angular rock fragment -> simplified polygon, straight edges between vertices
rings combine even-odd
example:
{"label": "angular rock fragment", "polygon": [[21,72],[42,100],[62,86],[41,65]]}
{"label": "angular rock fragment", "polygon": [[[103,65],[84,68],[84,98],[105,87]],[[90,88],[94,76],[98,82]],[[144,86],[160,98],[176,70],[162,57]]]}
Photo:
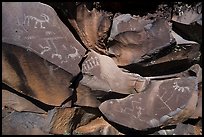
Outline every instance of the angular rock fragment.
{"label": "angular rock fragment", "polygon": [[[70,84],[70,80],[74,77],[69,73],[53,64],[43,59],[34,53],[28,52],[24,48],[4,43],[2,43],[2,82],[6,84],[17,91],[25,95],[29,96],[49,105],[59,106],[68,98],[72,95],[72,91],[69,87],[71,83]],[[71,106],[71,100],[67,100],[69,101],[69,106]]]}
{"label": "angular rock fragment", "polygon": [[50,133],[55,134],[61,134],[70,133],[76,128],[80,126],[82,126],[86,124],[91,121],[91,120],[96,118],[99,114],[99,113],[93,110],[92,111],[80,108],[56,108],[52,110],[48,112],[49,121],[48,119],[49,125],[49,129]]}
{"label": "angular rock fragment", "polygon": [[82,4],[77,5],[76,9],[76,13],[71,11],[70,12],[69,14],[72,14],[72,18],[67,19],[69,20],[71,24],[77,32],[80,37],[82,41],[85,45],[86,47],[94,50],[100,53],[106,53],[106,45],[105,45],[107,37],[108,37],[108,32],[110,28],[111,24],[111,20],[112,14],[104,11],[98,11],[98,10],[94,8],[91,10],[88,9],[84,3],[80,3]]}
{"label": "angular rock fragment", "polygon": [[183,78],[181,77],[185,78],[183,77],[195,76],[197,81],[198,81],[198,85],[200,85],[201,85],[201,87],[199,86],[198,89],[199,91],[200,89],[201,88],[202,88],[202,84],[201,84],[202,80],[202,69],[199,64],[195,64],[191,66],[191,67],[184,71],[179,73],[177,73],[166,75],[157,76],[149,77],[145,77],[151,80],[160,80],[164,79],[177,78]]}
{"label": "angular rock fragment", "polygon": [[97,118],[93,120],[89,123],[87,125],[81,126],[77,128],[73,131],[73,135],[124,135],[121,133],[107,122],[101,117],[99,118]]}
{"label": "angular rock fragment", "polygon": [[198,99],[197,82],[195,77],[188,77],[186,78],[177,78],[166,80],[151,81],[151,83],[145,91],[138,94],[134,94],[130,95],[123,99],[112,99],[104,102],[98,107],[101,111],[109,120],[124,126],[138,130],[145,130],[149,128],[157,127],[162,126],[173,125],[184,121],[190,117],[195,111],[196,105]]}
{"label": "angular rock fragment", "polygon": [[89,87],[93,90],[100,90],[108,92],[111,91],[120,93],[125,94],[129,94],[131,93],[143,91],[147,86],[149,84],[149,80],[144,78],[141,76],[137,74],[130,73],[122,71],[120,68],[118,68],[114,61],[109,57],[104,55],[101,55],[92,50],[88,54],[82,65],[82,71],[83,77],[81,81],[80,80],[81,84],[85,85]]}
{"label": "angular rock fragment", "polygon": [[54,10],[48,5],[36,2],[28,2],[30,3],[22,2],[10,3],[4,2],[2,6],[2,40],[3,42],[19,46],[24,48],[29,51],[34,52],[41,57],[56,65],[75,76],[81,71],[78,65],[84,55],[86,51],[74,37],[67,27],[63,24]]}
{"label": "angular rock fragment", "polygon": [[[26,112],[18,112],[14,111],[6,115],[2,120],[2,134],[5,135],[49,135],[49,131],[47,129],[47,125],[46,116],[45,114],[41,114]],[[2,112],[8,110],[3,109]]]}
{"label": "angular rock fragment", "polygon": [[71,122],[76,112],[77,112],[76,109],[70,108],[59,109],[61,108],[57,109],[54,109],[48,112],[48,116],[50,120],[49,128],[50,132],[50,133],[55,134],[64,134],[66,132],[71,132],[74,125],[72,124],[75,124]]}
{"label": "angular rock fragment", "polygon": [[94,95],[94,91],[93,91],[88,87],[84,85],[80,84],[79,84],[76,90],[77,97],[76,102],[74,102],[75,105],[80,106],[96,107],[98,107],[99,106],[101,102],[98,99],[97,101],[97,96]]}
{"label": "angular rock fragment", "polygon": [[199,128],[195,126],[189,124],[185,124],[179,123],[181,124],[178,124],[176,128],[175,127],[173,135],[202,135],[202,129]]}
{"label": "angular rock fragment", "polygon": [[178,45],[183,44],[187,44],[185,45],[190,44],[198,44],[198,43],[193,41],[189,41],[185,39],[184,39],[179,35],[172,30],[171,33],[174,38],[175,38],[176,42]]}
{"label": "angular rock fragment", "polygon": [[8,107],[13,109],[17,111],[25,111],[39,113],[46,113],[45,111],[35,105],[31,102],[22,97],[19,96],[7,90],[2,90],[2,107]]}
{"label": "angular rock fragment", "polygon": [[169,24],[165,20],[161,18],[157,18],[153,20],[147,19],[144,17],[137,17],[133,16],[133,17],[129,14],[121,14],[123,15],[119,15],[113,19],[113,23],[111,31],[111,34],[109,38],[110,42],[108,42],[108,51],[116,57],[113,57],[113,58],[117,65],[123,66],[126,65],[139,62],[150,58],[153,54],[157,54],[162,49],[168,47],[173,43],[175,42],[174,38],[170,35],[170,28]]}
{"label": "angular rock fragment", "polygon": [[[132,72],[145,75],[146,76],[163,75],[181,72],[187,69],[191,66],[196,63],[199,63],[200,57],[201,59],[200,45],[198,44],[189,44],[185,45],[177,45],[173,48],[163,52],[167,52],[167,54],[163,56],[148,61],[142,62],[136,64],[132,64],[128,66],[124,66],[125,69],[132,70],[134,70],[130,72]],[[138,68],[137,66],[138,65],[142,68]]]}

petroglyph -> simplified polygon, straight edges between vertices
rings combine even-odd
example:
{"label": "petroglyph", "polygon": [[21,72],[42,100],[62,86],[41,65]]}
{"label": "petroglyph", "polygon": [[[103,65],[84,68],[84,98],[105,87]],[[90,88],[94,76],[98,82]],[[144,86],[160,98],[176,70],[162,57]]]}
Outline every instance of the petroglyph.
{"label": "petroglyph", "polygon": [[166,101],[164,101],[162,97],[164,96],[159,96],[157,93],[157,96],[166,107],[171,111],[172,111],[172,110],[168,104],[167,105]]}
{"label": "petroglyph", "polygon": [[75,47],[70,46],[76,51],[74,53],[70,54],[69,53],[67,57],[70,58],[71,57],[73,59],[77,58],[76,57],[80,58],[80,55],[77,48]]}
{"label": "petroglyph", "polygon": [[177,82],[174,82],[173,86],[174,90],[176,90],[180,92],[181,90],[182,93],[185,92],[185,89],[188,90],[189,93],[190,91],[189,87],[180,87]]}
{"label": "petroglyph", "polygon": [[27,41],[28,40],[36,39],[36,36],[28,36],[24,37]]}
{"label": "petroglyph", "polygon": [[43,52],[42,50],[40,54],[42,55],[46,52],[50,50],[51,50],[51,48],[47,46],[45,46],[45,47],[40,44],[39,43],[39,48],[40,46],[43,50]]}
{"label": "petroglyph", "polygon": [[24,13],[24,19],[23,24],[29,26],[30,24],[30,20],[35,20],[34,28],[38,28],[37,25],[40,24],[40,28],[45,29],[45,26],[44,28],[43,23],[49,23],[49,16],[45,14],[42,13],[40,16],[44,19],[39,19],[35,17],[30,15],[25,15]]}
{"label": "petroglyph", "polygon": [[127,114],[135,118],[136,119],[138,119],[143,122],[148,123],[146,121],[141,118],[142,112],[142,111],[146,110],[145,109],[137,105],[140,105],[142,100],[142,98],[139,98],[139,100],[134,100],[136,101],[132,100],[131,102],[131,106],[129,107],[121,108],[120,114],[121,113],[126,114],[127,116]]}
{"label": "petroglyph", "polygon": [[45,35],[48,36],[53,34],[54,36],[55,34],[55,32],[49,31],[45,31]]}
{"label": "petroglyph", "polygon": [[49,47],[54,50],[55,54],[59,54],[58,51],[58,50],[54,42],[54,40],[64,39],[64,37],[52,37],[48,38],[43,38],[47,44],[48,46]]}
{"label": "petroglyph", "polygon": [[87,60],[82,64],[82,68],[84,72],[88,72],[89,71],[97,66],[99,66],[100,65],[98,57],[91,57],[91,58]]}
{"label": "petroglyph", "polygon": [[52,58],[56,57],[55,56],[59,58],[61,60],[62,59],[62,55],[54,53],[53,55],[52,53]]}
{"label": "petroglyph", "polygon": [[[65,56],[65,60],[61,61],[61,65],[63,63],[69,62],[68,61],[70,57],[74,60],[76,59],[74,58],[78,58],[76,57],[81,58],[80,54],[79,53],[77,48],[70,45],[71,48],[75,50],[75,52],[70,54],[67,54],[67,56]],[[67,51],[68,51],[67,47],[63,44],[62,45],[63,49]]]}
{"label": "petroglyph", "polygon": [[[21,23],[20,22],[18,17],[16,17],[17,19],[17,26],[23,28],[24,33],[25,32],[28,32],[25,28],[23,24]],[[21,31],[22,31],[22,30],[21,29]]]}

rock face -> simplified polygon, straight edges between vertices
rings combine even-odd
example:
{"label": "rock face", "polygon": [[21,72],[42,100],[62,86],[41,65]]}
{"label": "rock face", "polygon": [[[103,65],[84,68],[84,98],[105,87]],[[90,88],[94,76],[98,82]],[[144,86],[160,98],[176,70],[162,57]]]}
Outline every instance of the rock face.
{"label": "rock face", "polygon": [[92,49],[98,52],[105,54],[106,52],[106,47],[105,43],[108,36],[108,32],[110,28],[111,24],[111,19],[110,19],[113,15],[110,13],[103,11],[99,11],[94,8],[91,10],[89,10],[85,4],[81,3],[82,4],[77,5],[75,10],[77,14],[74,14],[74,12],[70,12],[68,13],[72,15],[72,18],[68,18],[70,22],[74,28],[78,33],[83,42],[87,48]]}
{"label": "rock face", "polygon": [[127,1],[126,3],[114,2],[109,3],[103,2],[66,2],[62,3],[56,2],[30,2],[2,3],[2,134],[7,135],[126,135],[141,135],[145,134],[152,135],[202,135],[202,60],[201,51],[202,3],[183,4],[183,2],[157,3],[150,5],[143,1],[131,2]]}
{"label": "rock face", "polygon": [[38,113],[46,113],[45,111],[35,105],[31,102],[22,97],[19,96],[13,93],[8,91],[9,90],[2,90],[2,108],[5,107],[11,108],[17,111],[28,111]]}
{"label": "rock face", "polygon": [[[47,126],[46,115],[34,113],[26,112],[19,112],[13,111],[11,112],[3,118],[2,119],[2,134],[7,135],[47,135],[49,134],[47,130]],[[1,111],[8,111],[10,110],[5,109]]]}
{"label": "rock face", "polygon": [[113,26],[111,30],[111,34],[109,38],[112,41],[108,43],[109,47],[108,51],[116,56],[113,58],[117,65],[122,66],[140,62],[151,57],[151,54],[159,52],[161,49],[169,46],[176,41],[174,39],[170,34],[169,31],[170,31],[170,27],[167,22],[167,21],[164,20],[159,18],[154,20],[147,19],[139,17],[133,17],[129,14],[123,14],[118,16],[113,19]]}
{"label": "rock face", "polygon": [[[96,91],[90,90],[92,89],[88,87],[84,85],[83,85],[80,83],[77,88],[76,91],[77,97],[76,102],[74,102],[75,105],[80,106],[94,107],[94,108],[99,106],[101,102],[97,99],[97,97],[101,97],[96,95],[95,94]],[[102,96],[104,95],[100,95]]]}
{"label": "rock face", "polygon": [[131,128],[138,130],[144,130],[148,128],[158,127],[164,125],[169,125],[176,124],[185,120],[192,115],[195,110],[198,97],[198,92],[197,85],[196,81],[194,77],[189,77],[187,78],[179,78],[167,80],[159,81],[152,81],[149,87],[146,91],[139,94],[132,94],[127,97],[123,99],[114,99],[103,102],[99,107],[102,112],[109,120],[125,126]]}
{"label": "rock face", "polygon": [[[118,93],[127,94],[143,91],[147,86],[149,84],[149,80],[144,78],[141,76],[137,74],[128,73],[121,70],[114,62],[110,57],[103,55],[101,55],[92,50],[88,55],[88,57],[87,57],[82,65],[82,71],[83,77],[81,81],[82,84],[87,86],[94,90],[98,90],[118,92]],[[117,76],[117,77],[114,76],[118,75]]]}
{"label": "rock face", "polygon": [[12,44],[19,46],[36,53],[39,56],[44,58],[50,62],[56,65],[75,76],[80,72],[78,65],[84,55],[86,51],[74,37],[67,27],[61,21],[54,10],[50,6],[40,3],[33,2],[29,3],[3,3],[2,8],[2,29],[2,41],[7,43]]}
{"label": "rock face", "polygon": [[124,135],[121,133],[107,122],[101,117],[99,118],[97,118],[93,120],[88,124],[83,126],[81,126],[75,130],[74,129],[73,135]]}
{"label": "rock face", "polygon": [[[17,91],[25,95],[29,96],[38,100],[46,104],[55,106],[59,106],[68,98],[72,95],[72,91],[73,90],[69,89],[70,84],[70,80],[71,80],[73,76],[69,73],[45,60],[38,56],[34,53],[30,52],[27,52],[24,48],[8,44],[3,43],[2,46],[2,80],[3,82]],[[71,106],[71,100],[69,100],[69,106]]]}
{"label": "rock face", "polygon": [[185,125],[187,124],[183,124],[181,123],[180,125],[179,123],[174,131],[174,134],[172,135],[201,135],[201,133],[202,131],[195,126],[189,124]]}
{"label": "rock face", "polygon": [[99,116],[99,113],[100,112],[92,110],[91,112],[89,108],[84,108],[74,107],[72,108],[56,108],[48,112],[48,117],[49,129],[50,133],[55,134],[61,134],[70,133],[78,127],[85,125],[91,121],[92,120]]}

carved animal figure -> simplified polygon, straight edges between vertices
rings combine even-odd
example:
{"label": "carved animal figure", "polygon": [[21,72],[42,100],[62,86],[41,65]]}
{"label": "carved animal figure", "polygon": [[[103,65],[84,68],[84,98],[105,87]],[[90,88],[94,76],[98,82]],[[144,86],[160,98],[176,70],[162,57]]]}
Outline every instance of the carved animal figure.
{"label": "carved animal figure", "polygon": [[47,22],[48,24],[49,22],[49,17],[45,14],[41,14],[40,16],[44,19],[39,19],[33,16],[27,15],[27,17],[24,13],[24,20],[23,24],[27,24],[29,27],[30,23],[30,20],[35,20],[35,23],[34,28],[38,28],[37,27],[38,22],[40,24],[40,28],[45,29],[45,26],[44,28],[43,23]]}

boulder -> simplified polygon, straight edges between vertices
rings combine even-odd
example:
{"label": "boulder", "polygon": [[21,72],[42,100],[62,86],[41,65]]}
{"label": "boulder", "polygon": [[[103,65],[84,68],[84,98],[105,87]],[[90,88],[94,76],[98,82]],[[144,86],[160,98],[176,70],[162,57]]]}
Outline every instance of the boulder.
{"label": "boulder", "polygon": [[178,78],[156,81],[152,81],[148,88],[143,92],[136,94],[132,94],[122,99],[111,99],[104,102],[98,107],[108,120],[109,120],[124,126],[138,130],[146,130],[150,128],[160,127],[170,125],[174,125],[184,121],[190,117],[195,111],[198,98],[197,82],[195,77],[189,77],[185,78]]}

